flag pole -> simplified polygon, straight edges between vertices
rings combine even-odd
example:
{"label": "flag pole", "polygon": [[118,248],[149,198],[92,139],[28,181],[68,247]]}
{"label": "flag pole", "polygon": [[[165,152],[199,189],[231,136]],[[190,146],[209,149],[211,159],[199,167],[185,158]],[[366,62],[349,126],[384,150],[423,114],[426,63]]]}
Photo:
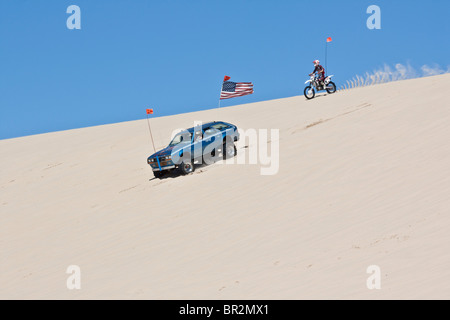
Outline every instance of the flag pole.
{"label": "flag pole", "polygon": [[224,81],[225,82],[227,81],[231,78],[227,76],[224,76],[222,84],[220,90],[219,97],[218,110],[218,114],[219,116],[219,112],[221,103],[221,95],[223,88]]}
{"label": "flag pole", "polygon": [[149,113],[147,113],[147,121],[149,130],[152,143],[154,150],[155,154],[156,152],[156,150],[155,145],[153,139],[151,128],[149,118]]}
{"label": "flag pole", "polygon": [[222,83],[219,94],[219,100],[217,110],[217,121],[219,121],[220,117],[220,109],[221,101],[220,97],[221,99],[221,95],[223,84],[224,83]]}
{"label": "flag pole", "polygon": [[223,83],[222,83],[219,94],[219,100],[218,107],[220,110],[221,98],[221,94],[223,86]]}
{"label": "flag pole", "polygon": [[326,39],[325,54],[325,69],[326,73],[328,69],[327,62],[327,53],[328,43],[332,41],[332,39],[333,38],[329,37]]}

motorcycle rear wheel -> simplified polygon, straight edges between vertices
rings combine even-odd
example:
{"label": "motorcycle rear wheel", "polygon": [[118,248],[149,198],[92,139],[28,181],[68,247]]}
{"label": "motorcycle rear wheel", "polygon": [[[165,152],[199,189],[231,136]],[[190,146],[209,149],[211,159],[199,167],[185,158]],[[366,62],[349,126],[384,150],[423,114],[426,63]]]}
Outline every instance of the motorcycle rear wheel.
{"label": "motorcycle rear wheel", "polygon": [[332,82],[331,81],[326,85],[326,89],[327,93],[331,94],[336,92],[336,85]]}

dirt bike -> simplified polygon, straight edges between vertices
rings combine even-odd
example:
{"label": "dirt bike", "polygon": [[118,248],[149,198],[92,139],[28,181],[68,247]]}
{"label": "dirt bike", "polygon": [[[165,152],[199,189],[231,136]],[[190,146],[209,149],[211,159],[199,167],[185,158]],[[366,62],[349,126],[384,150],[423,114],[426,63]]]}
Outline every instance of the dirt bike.
{"label": "dirt bike", "polygon": [[310,83],[309,84],[304,90],[304,94],[307,99],[313,99],[315,96],[315,92],[318,91],[325,90],[330,94],[337,92],[336,91],[336,85],[331,80],[332,75],[325,78],[322,85],[318,79],[316,75],[312,75],[310,79],[304,83],[306,84]]}

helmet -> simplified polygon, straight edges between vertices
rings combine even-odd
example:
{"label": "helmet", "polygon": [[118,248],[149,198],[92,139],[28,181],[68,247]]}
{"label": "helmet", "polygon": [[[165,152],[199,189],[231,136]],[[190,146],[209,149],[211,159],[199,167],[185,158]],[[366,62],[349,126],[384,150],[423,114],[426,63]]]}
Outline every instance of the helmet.
{"label": "helmet", "polygon": [[318,60],[314,60],[313,63],[316,67],[317,66],[320,64],[320,61]]}

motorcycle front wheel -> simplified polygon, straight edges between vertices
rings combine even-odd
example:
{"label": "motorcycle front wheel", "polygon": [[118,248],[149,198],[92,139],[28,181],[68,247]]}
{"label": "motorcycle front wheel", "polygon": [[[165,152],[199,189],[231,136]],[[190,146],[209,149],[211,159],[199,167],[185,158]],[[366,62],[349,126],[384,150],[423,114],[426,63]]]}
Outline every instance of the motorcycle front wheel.
{"label": "motorcycle front wheel", "polygon": [[310,100],[308,99],[313,99],[315,96],[315,92],[314,88],[310,87],[312,86],[307,86],[304,90],[304,94],[307,99]]}
{"label": "motorcycle front wheel", "polygon": [[326,86],[326,91],[330,94],[335,93],[336,91],[336,86],[333,82],[329,82]]}

